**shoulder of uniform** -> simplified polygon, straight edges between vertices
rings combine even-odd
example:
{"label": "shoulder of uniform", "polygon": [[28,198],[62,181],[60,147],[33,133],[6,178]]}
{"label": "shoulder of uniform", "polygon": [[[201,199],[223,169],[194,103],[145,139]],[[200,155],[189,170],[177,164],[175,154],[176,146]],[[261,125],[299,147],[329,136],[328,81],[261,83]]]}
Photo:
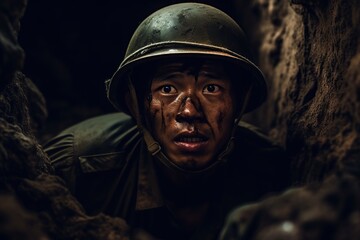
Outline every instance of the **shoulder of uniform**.
{"label": "shoulder of uniform", "polygon": [[82,174],[78,173],[91,173],[118,169],[123,168],[126,162],[128,152],[135,147],[141,138],[135,123],[130,116],[123,113],[113,113],[91,118],[81,122],[66,129],[59,134],[48,141],[44,146],[44,150],[48,155],[54,168],[56,173],[65,180],[72,192],[76,192],[77,180]]}
{"label": "shoulder of uniform", "polygon": [[70,133],[74,135],[74,143],[78,153],[78,155],[82,155],[101,154],[110,152],[125,151],[129,144],[134,140],[139,138],[139,133],[135,122],[130,116],[124,113],[113,113],[111,114],[107,114],[91,118],[73,126],[63,131],[63,134]]}
{"label": "shoulder of uniform", "polygon": [[78,156],[98,154],[104,154],[113,152],[124,151],[130,145],[140,137],[137,127],[133,119],[128,115],[124,113],[114,113],[110,114],[107,114],[91,118],[83,121],[66,129],[49,141],[49,143],[45,146],[50,146],[56,144],[58,146],[68,146],[72,148],[72,153],[75,157]]}
{"label": "shoulder of uniform", "polygon": [[[131,116],[121,112],[117,112],[119,113],[112,113],[96,116],[82,121],[62,131],[65,132],[86,131],[92,131],[105,130],[111,128],[117,127],[118,128],[124,127],[126,128],[130,127],[135,126],[135,123]],[[93,129],[93,127],[97,127],[97,129]]]}

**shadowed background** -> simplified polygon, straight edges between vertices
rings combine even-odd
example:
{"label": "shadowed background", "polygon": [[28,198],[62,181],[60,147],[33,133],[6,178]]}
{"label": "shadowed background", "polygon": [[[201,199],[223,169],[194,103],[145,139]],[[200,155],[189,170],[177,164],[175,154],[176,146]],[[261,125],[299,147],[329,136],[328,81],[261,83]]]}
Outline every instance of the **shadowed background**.
{"label": "shadowed background", "polygon": [[[43,131],[45,139],[67,126],[90,116],[113,111],[114,109],[106,98],[104,82],[107,78],[110,78],[119,65],[125,53],[126,48],[132,34],[141,21],[154,11],[169,4],[184,1],[147,1],[143,0],[133,1],[101,1],[97,0],[81,1],[52,1],[38,0],[29,2],[22,23],[19,39],[20,44],[24,49],[26,54],[23,72],[34,81],[44,95],[47,102],[49,115],[47,123]],[[216,6],[229,14],[234,18],[237,16],[233,1],[199,1]]]}

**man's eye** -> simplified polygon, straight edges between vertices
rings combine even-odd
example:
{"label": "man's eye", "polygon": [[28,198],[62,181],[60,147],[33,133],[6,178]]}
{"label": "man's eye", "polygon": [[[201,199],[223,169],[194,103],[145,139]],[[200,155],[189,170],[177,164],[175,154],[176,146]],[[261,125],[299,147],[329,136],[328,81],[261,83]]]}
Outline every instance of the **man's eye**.
{"label": "man's eye", "polygon": [[176,93],[176,90],[173,86],[169,85],[165,85],[161,87],[161,92],[164,93],[168,94],[175,93]]}
{"label": "man's eye", "polygon": [[220,89],[221,88],[217,85],[213,84],[208,84],[210,85],[205,86],[203,90],[204,93],[215,93],[219,91]]}

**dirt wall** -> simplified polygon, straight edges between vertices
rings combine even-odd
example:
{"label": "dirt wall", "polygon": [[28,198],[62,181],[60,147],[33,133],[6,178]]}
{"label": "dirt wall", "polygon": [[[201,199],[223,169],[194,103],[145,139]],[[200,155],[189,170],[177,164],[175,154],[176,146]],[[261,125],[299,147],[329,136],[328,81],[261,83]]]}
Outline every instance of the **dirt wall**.
{"label": "dirt wall", "polygon": [[300,1],[273,0],[267,1],[248,1],[247,8],[243,8],[254,24],[250,30],[252,41],[258,44],[258,62],[269,82],[270,95],[266,104],[255,113],[247,117],[268,131],[272,138],[284,145],[292,157],[294,181],[301,184],[320,180],[334,171],[337,167],[356,163],[359,150],[359,120],[360,80],[359,25],[360,19],[359,2],[355,0],[342,1],[338,0],[326,1]]}

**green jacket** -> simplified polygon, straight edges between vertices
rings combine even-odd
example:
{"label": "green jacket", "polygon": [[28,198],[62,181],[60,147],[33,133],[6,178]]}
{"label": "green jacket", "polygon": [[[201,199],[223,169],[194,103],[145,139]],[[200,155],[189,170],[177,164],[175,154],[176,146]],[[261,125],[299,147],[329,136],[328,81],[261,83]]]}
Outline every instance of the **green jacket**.
{"label": "green jacket", "polygon": [[93,118],[80,123],[67,129],[51,140],[45,146],[45,150],[48,154],[56,173],[63,178],[71,191],[82,204],[89,214],[105,213],[109,215],[124,218],[131,227],[142,229],[161,239],[198,239],[204,240],[216,239],[226,217],[231,210],[241,205],[258,200],[272,193],[284,190],[289,184],[288,169],[289,163],[280,147],[275,145],[267,138],[250,125],[240,122],[235,139],[235,148],[224,167],[224,171],[220,178],[203,186],[198,192],[204,191],[204,195],[209,193],[209,198],[214,200],[204,224],[195,231],[186,234],[173,217],[166,205],[161,192],[161,187],[164,183],[160,182],[153,164],[154,159],[148,152],[143,139],[131,117],[123,113],[114,113]]}

